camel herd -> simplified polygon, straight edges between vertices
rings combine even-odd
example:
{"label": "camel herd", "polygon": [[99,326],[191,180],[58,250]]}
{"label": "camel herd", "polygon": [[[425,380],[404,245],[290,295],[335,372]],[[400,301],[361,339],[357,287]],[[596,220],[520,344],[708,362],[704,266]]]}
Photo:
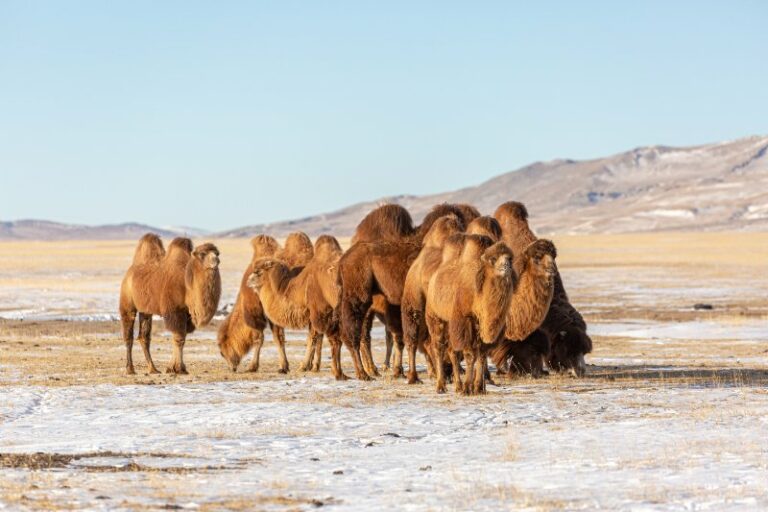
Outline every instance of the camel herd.
{"label": "camel herd", "polygon": [[[258,371],[265,330],[269,326],[279,351],[279,372],[288,373],[289,365],[285,350],[285,329],[306,329],[309,335],[301,371],[319,371],[324,337],[331,346],[331,372],[337,380],[348,379],[341,367],[342,345],[350,352],[357,379],[368,380],[380,374],[372,356],[370,331],[376,317],[385,325],[387,352],[385,364],[395,378],[405,377],[403,358],[407,348],[408,384],[421,382],[416,369],[417,354],[422,354],[439,393],[446,391],[446,382],[451,380],[457,393],[483,394],[490,376],[488,360],[492,360],[499,374],[527,374],[538,377],[549,369],[583,376],[585,369],[584,355],[593,349],[584,320],[569,301],[555,262],[557,250],[551,241],[537,238],[529,227],[527,210],[521,203],[507,202],[498,207],[493,216],[483,216],[470,204],[441,204],[434,207],[419,226],[414,226],[410,213],[400,205],[388,204],[375,209],[360,222],[346,252],[333,236],[322,235],[313,243],[305,233],[291,233],[282,248],[272,236],[258,235],[251,240],[254,255],[243,275],[234,307],[218,329],[218,345],[222,356],[235,372],[244,356],[254,350],[248,371]],[[160,315],[173,336],[173,355],[166,372],[187,373],[182,354],[186,336],[213,320],[221,293],[218,249],[210,242],[194,248],[189,238],[175,238],[166,250],[157,235],[147,234],[140,240],[121,287],[119,308],[126,351],[126,373],[135,374],[132,358],[134,327],[138,313],[138,336],[150,373],[158,373],[150,354],[152,315]]]}

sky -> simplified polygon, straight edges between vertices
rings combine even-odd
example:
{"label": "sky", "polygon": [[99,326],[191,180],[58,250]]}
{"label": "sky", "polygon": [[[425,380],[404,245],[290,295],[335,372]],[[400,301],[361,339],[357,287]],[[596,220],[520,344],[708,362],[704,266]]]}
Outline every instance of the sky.
{"label": "sky", "polygon": [[595,158],[650,144],[686,146],[768,133],[767,1],[530,2],[366,1],[335,2],[53,1],[0,0],[0,220],[31,218],[90,224],[136,221],[158,226],[188,226],[216,230],[306,216],[385,196],[436,193],[471,185],[538,160]]}

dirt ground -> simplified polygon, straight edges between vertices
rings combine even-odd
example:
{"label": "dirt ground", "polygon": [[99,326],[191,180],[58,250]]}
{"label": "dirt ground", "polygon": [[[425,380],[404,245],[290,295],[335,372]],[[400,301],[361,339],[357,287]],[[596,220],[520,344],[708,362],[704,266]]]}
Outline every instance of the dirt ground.
{"label": "dirt ground", "polygon": [[[336,510],[396,507],[412,510],[704,509],[760,509],[768,506],[768,443],[765,435],[768,406],[768,234],[671,234],[555,237],[559,265],[569,294],[586,319],[595,345],[585,378],[501,379],[485,397],[438,396],[425,374],[423,386],[410,386],[386,373],[373,383],[336,383],[330,378],[327,344],[320,374],[298,372],[305,333],[289,332],[290,374],[277,374],[277,355],[268,332],[259,373],[231,372],[217,351],[214,324],[191,335],[184,351],[189,376],[147,375],[140,347],[133,346],[137,376],[123,375],[125,351],[114,316],[121,274],[130,261],[133,242],[1,243],[0,252],[0,508],[37,510],[84,509],[307,510],[323,506]],[[248,240],[220,240],[225,303],[232,300],[249,255]],[[160,370],[170,356],[170,338],[156,318],[151,352]],[[374,330],[374,358],[381,365],[384,352],[381,326]],[[342,365],[353,376],[348,355],[343,351]],[[307,469],[307,461],[317,458],[317,469]],[[377,448],[380,456],[359,457]]]}

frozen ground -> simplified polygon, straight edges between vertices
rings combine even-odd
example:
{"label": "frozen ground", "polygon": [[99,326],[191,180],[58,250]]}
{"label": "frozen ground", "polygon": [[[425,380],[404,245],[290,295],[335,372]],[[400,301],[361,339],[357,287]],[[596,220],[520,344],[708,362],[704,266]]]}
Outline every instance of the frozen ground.
{"label": "frozen ground", "polygon": [[[244,501],[262,509],[311,508],[322,502],[334,510],[402,509],[407,510],[530,510],[553,509],[731,510],[768,508],[768,445],[764,435],[768,428],[768,395],[763,387],[740,386],[704,387],[646,385],[613,389],[577,382],[551,387],[524,383],[493,389],[488,397],[466,401],[437,397],[429,390],[414,394],[403,385],[303,380],[195,385],[40,388],[4,388],[0,393],[4,414],[1,435],[4,452],[90,455],[32,479],[38,487],[16,495],[32,478],[26,469],[4,469],[2,489],[7,507],[30,506],[53,499],[61,508],[126,509],[178,506],[191,509],[225,508]],[[372,402],[364,395],[378,393],[390,396]]]}
{"label": "frozen ground", "polygon": [[[131,247],[102,248],[103,258],[85,258],[93,250],[86,247],[64,248],[57,254],[38,255],[32,246],[22,269],[0,249],[0,368],[0,510],[312,510],[320,507],[330,510],[767,510],[768,502],[768,278],[761,252],[735,264],[720,253],[721,245],[697,247],[694,254],[716,258],[694,264],[642,263],[641,256],[656,254],[640,245],[628,256],[625,247],[584,245],[566,239],[559,242],[562,273],[572,299],[586,315],[595,344],[586,377],[505,380],[483,397],[436,396],[431,382],[411,387],[386,375],[373,382],[335,382],[329,376],[327,347],[321,374],[304,374],[295,370],[303,352],[304,333],[289,332],[288,356],[293,369],[288,376],[276,374],[276,352],[268,333],[259,374],[231,373],[218,354],[214,326],[192,334],[185,350],[190,376],[146,375],[139,347],[133,349],[139,375],[123,376],[124,351],[113,316],[121,270]],[[230,300],[248,256],[247,242],[234,241],[223,250],[225,302]],[[170,356],[169,336],[157,321],[151,350],[160,369]],[[383,331],[374,329],[375,359],[383,361]],[[709,303],[713,310],[693,310],[695,303]],[[346,351],[341,362],[352,375]]]}

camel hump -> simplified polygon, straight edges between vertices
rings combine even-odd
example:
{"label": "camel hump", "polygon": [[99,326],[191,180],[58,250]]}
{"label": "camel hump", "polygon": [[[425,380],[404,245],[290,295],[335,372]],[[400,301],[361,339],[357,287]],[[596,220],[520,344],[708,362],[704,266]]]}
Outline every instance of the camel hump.
{"label": "camel hump", "polygon": [[193,245],[192,241],[188,238],[182,237],[177,237],[172,240],[168,247],[167,256],[169,257],[183,255],[191,256],[193,249]]}
{"label": "camel hump", "polygon": [[322,235],[316,239],[314,247],[314,257],[321,261],[326,261],[340,257],[343,252],[337,239],[330,235]]}
{"label": "camel hump", "polygon": [[463,220],[455,214],[451,214],[438,218],[432,225],[424,238],[423,245],[426,247],[441,248],[447,238],[454,234],[462,232],[465,226]]}
{"label": "camel hump", "polygon": [[528,221],[528,211],[524,204],[516,201],[510,201],[504,203],[497,208],[494,214],[494,216],[499,222],[504,223],[505,220],[509,220]]}
{"label": "camel hump", "polygon": [[277,254],[277,258],[282,260],[290,267],[295,267],[304,266],[313,258],[314,250],[311,240],[307,234],[303,232],[294,232],[289,234],[285,241],[283,249]]}
{"label": "camel hump", "polygon": [[415,231],[412,218],[408,210],[401,206],[396,204],[385,204],[373,210],[358,224],[352,242],[353,244],[357,242],[372,242],[380,239],[395,240],[411,236]]}
{"label": "camel hump", "polygon": [[500,223],[493,217],[489,216],[480,216],[471,221],[467,227],[467,234],[471,234],[484,235],[496,241],[500,240],[502,236],[502,231]]}
{"label": "camel hump", "polygon": [[264,234],[259,234],[252,238],[250,242],[254,252],[253,259],[268,256],[272,256],[280,250],[280,246],[276,239],[271,236]]}
{"label": "camel hump", "polygon": [[141,237],[136,248],[133,260],[134,265],[143,264],[160,261],[165,255],[165,250],[162,242],[159,236],[153,233],[147,233]]}
{"label": "camel hump", "polygon": [[546,239],[538,239],[530,244],[526,249],[524,255],[529,258],[540,258],[548,254],[554,260],[557,256],[557,251],[553,242]]}

